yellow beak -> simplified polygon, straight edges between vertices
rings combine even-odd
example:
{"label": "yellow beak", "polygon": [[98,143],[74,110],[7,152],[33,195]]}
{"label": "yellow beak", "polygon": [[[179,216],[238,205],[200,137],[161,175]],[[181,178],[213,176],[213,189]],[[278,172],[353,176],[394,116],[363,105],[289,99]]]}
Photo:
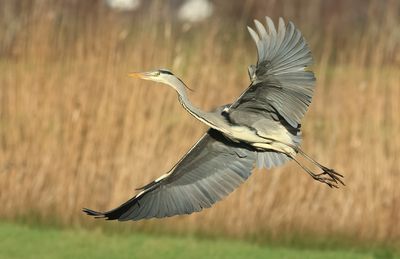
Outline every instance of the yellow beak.
{"label": "yellow beak", "polygon": [[138,72],[133,72],[135,73],[131,73],[127,76],[134,78],[136,78],[143,79],[145,75],[144,74],[146,73]]}
{"label": "yellow beak", "polygon": [[129,74],[128,76],[134,78],[144,79],[149,80],[154,80],[155,78],[156,77],[160,75],[159,71],[152,71],[148,72],[134,72]]}

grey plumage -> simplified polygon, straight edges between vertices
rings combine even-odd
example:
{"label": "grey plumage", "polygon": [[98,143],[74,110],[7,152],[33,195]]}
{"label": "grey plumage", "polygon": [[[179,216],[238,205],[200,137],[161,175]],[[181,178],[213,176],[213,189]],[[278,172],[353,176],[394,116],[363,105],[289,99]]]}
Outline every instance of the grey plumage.
{"label": "grey plumage", "polygon": [[[276,30],[270,18],[267,16],[268,33],[260,22],[255,21],[258,34],[252,29],[248,27],[250,33],[257,46],[258,58],[257,65],[252,70],[250,77],[252,84],[230,108],[230,117],[240,123],[244,123],[239,119],[246,118],[243,114],[243,111],[256,113],[259,115],[255,120],[259,120],[260,116],[276,120],[278,119],[278,114],[284,118],[287,123],[294,128],[297,128],[309,105],[312,99],[315,82],[314,72],[310,71],[304,71],[306,67],[312,64],[312,59],[311,52],[304,38],[291,22],[285,27],[282,17],[279,20],[278,33]],[[240,111],[240,116],[234,115]]]}
{"label": "grey plumage", "polygon": [[226,138],[219,132],[211,128],[174,167],[165,177],[158,181],[155,181],[144,187],[144,191],[116,209],[106,212],[100,213],[87,209],[83,210],[89,214],[98,217],[103,217],[110,220],[117,219],[122,221],[127,220],[136,220],[155,217],[158,218],[182,214],[188,214],[199,211],[204,208],[207,208],[230,193],[250,176],[255,160],[255,151],[249,146],[243,146]]}
{"label": "grey plumage", "polygon": [[[230,193],[249,177],[254,166],[269,168],[281,165],[292,159],[314,179],[333,187],[342,182],[341,175],[317,162],[300,149],[301,139],[300,123],[312,99],[315,80],[313,72],[305,69],[313,63],[311,53],[305,40],[298,29],[290,22],[286,25],[281,17],[277,29],[270,18],[266,16],[266,26],[255,20],[256,31],[248,27],[249,32],[256,44],[258,56],[257,64],[248,67],[251,84],[233,104],[222,106],[212,112],[205,112],[193,105],[187,96],[185,84],[170,71],[165,69],[139,73],[131,73],[132,77],[155,81],[169,85],[177,92],[180,103],[193,116],[211,128],[168,173],[141,188],[141,192],[117,208],[106,212],[99,212],[88,209],[83,210],[89,215],[110,220],[135,220],[165,217],[196,212],[209,207]],[[294,157],[299,154],[317,166],[323,173],[315,173]]]}

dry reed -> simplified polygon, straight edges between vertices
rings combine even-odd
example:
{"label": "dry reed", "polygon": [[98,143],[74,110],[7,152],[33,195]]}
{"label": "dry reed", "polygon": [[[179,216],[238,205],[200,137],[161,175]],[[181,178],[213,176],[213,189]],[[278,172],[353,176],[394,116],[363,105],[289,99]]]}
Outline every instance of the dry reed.
{"label": "dry reed", "polygon": [[[243,237],[258,235],[277,237],[292,233],[306,233],[318,236],[343,235],[362,240],[393,241],[400,239],[400,163],[400,116],[399,2],[393,1],[369,1],[359,24],[343,22],[352,12],[341,10],[333,16],[322,1],[311,1],[308,6],[296,9],[300,1],[273,2],[267,3],[267,12],[261,12],[254,1],[246,1],[239,20],[219,17],[193,27],[182,26],[164,11],[162,2],[153,2],[147,9],[153,18],[137,13],[133,16],[111,13],[98,3],[92,8],[83,8],[75,1],[22,1],[16,13],[22,12],[19,17],[3,22],[10,25],[0,33],[0,170],[0,217],[6,219],[36,217],[43,221],[55,218],[64,224],[87,225],[94,222],[79,211],[83,207],[110,209],[135,194],[134,188],[144,184],[168,170],[203,133],[207,128],[187,114],[177,102],[175,93],[165,87],[127,78],[126,74],[133,70],[144,70],[159,67],[169,67],[196,91],[190,95],[195,104],[206,110],[230,102],[249,84],[245,68],[255,60],[255,48],[245,30],[248,17],[254,15],[258,18],[276,12],[294,21],[308,39],[316,61],[314,68],[318,79],[314,100],[304,121],[304,149],[318,160],[344,173],[347,186],[337,191],[315,182],[292,163],[270,171],[258,171],[242,186],[222,202],[200,213],[163,220],[122,224],[179,232],[198,232]],[[230,15],[238,11],[232,7]],[[5,9],[7,2],[0,2]]]}

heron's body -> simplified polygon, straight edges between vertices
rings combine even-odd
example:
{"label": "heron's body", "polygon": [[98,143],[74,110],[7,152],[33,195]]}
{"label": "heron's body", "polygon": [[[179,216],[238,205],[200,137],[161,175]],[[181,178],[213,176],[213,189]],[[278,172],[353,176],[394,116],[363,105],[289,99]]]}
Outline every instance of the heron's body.
{"label": "heron's body", "polygon": [[294,156],[297,153],[293,147],[300,143],[293,142],[297,136],[291,136],[290,132],[284,127],[282,125],[271,120],[261,120],[259,121],[251,127],[246,125],[236,125],[229,122],[223,114],[216,114],[218,123],[205,123],[210,127],[220,131],[227,137],[234,141],[243,141],[260,150],[273,150],[278,152],[287,153]]}
{"label": "heron's body", "polygon": [[230,113],[230,106],[223,106],[212,112],[205,112],[194,106],[189,100],[185,88],[185,86],[181,80],[174,81],[174,87],[178,94],[178,98],[183,107],[193,116],[207,125],[211,128],[215,129],[221,132],[227,137],[234,141],[243,141],[260,150],[273,150],[284,153],[288,153],[293,156],[297,153],[293,147],[299,145],[299,135],[293,135],[278,121],[268,118],[260,118],[254,114],[246,114],[246,116],[240,118],[240,123],[235,123],[231,120]]}
{"label": "heron's body", "polygon": [[[169,172],[141,188],[138,194],[115,209],[105,212],[98,212],[88,209],[83,209],[88,215],[112,220],[137,220],[156,217],[157,218],[183,214],[189,214],[210,206],[230,193],[249,177],[254,166],[269,168],[281,165],[291,160],[295,161],[314,179],[336,188],[338,183],[343,183],[340,179],[341,175],[315,161],[300,149],[301,138],[300,123],[312,99],[315,80],[314,73],[306,69],[312,62],[311,52],[299,30],[290,21],[286,26],[281,18],[276,29],[271,19],[266,17],[266,27],[259,22],[255,21],[257,32],[248,27],[251,35],[257,46],[258,58],[256,65],[250,65],[248,69],[251,84],[236,101],[229,105],[222,106],[211,112],[205,112],[193,105],[188,98],[185,84],[168,70],[162,69],[149,72],[133,73],[132,77],[155,81],[171,86],[178,94],[179,101],[188,112],[211,128],[203,136]],[[323,172],[317,174],[296,159],[297,153],[314,164]]]}

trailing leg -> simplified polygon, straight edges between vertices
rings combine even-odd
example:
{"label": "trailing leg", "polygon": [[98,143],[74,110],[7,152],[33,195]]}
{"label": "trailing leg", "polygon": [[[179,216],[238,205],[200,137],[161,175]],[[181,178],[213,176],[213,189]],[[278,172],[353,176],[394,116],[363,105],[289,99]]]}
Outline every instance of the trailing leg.
{"label": "trailing leg", "polygon": [[340,183],[344,185],[343,181],[338,177],[344,177],[333,170],[322,166],[322,168],[320,167],[323,171],[322,173],[317,173],[317,174],[313,172],[307,167],[300,163],[296,158],[292,156],[291,158],[306,172],[315,180],[326,184],[330,187],[332,188],[333,187],[338,188],[338,184]]}
{"label": "trailing leg", "polygon": [[333,179],[334,179],[336,183],[339,183],[345,186],[345,185],[341,178],[345,177],[344,176],[338,173],[333,169],[328,168],[322,165],[316,161],[299,148],[297,148],[297,151],[304,157],[313,163],[320,168],[323,172],[319,174],[316,175],[318,176],[327,175]]}

